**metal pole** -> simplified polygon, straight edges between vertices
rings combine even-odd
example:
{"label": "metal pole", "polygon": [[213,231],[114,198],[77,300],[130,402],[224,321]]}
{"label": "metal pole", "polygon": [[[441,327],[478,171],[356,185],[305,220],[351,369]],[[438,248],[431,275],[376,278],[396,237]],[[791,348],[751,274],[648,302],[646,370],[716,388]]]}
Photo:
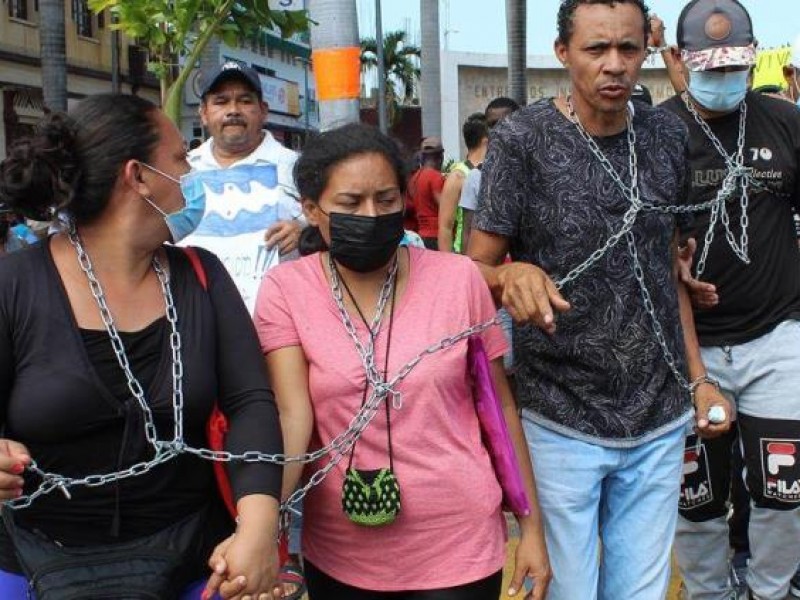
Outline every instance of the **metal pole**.
{"label": "metal pole", "polygon": [[[115,29],[111,31],[111,71],[111,92],[117,94],[121,92],[119,75],[120,69],[120,50],[119,46],[120,40],[119,31]],[[116,14],[113,10],[111,13],[111,23],[116,24],[118,19]]]}
{"label": "metal pole", "polygon": [[387,111],[387,107],[386,70],[384,60],[384,44],[382,26],[382,21],[381,0],[375,0],[376,8],[376,43],[378,70],[378,120],[380,131],[384,133],[388,132]]}
{"label": "metal pole", "polygon": [[[350,75],[360,75],[360,64],[356,52],[360,49],[356,0],[308,0],[310,18],[319,25],[311,28],[311,47],[318,50],[348,48],[354,53],[354,60],[348,61],[345,68],[351,71]],[[360,122],[360,104],[357,89],[353,95],[350,90],[346,97],[332,97],[330,89],[322,89],[317,85],[319,104],[320,130],[325,131],[349,123]]]}
{"label": "metal pole", "polygon": [[310,109],[309,94],[309,61],[304,59],[303,62],[304,67],[305,103],[304,111],[305,115],[305,135],[307,141],[309,132],[310,127],[309,122],[310,117],[309,113]]}
{"label": "metal pole", "polygon": [[527,32],[526,17],[527,13],[526,0],[506,0],[507,32],[508,64],[508,82],[509,96],[522,106],[526,105],[528,92],[527,85],[527,43],[526,36]]}
{"label": "metal pole", "polygon": [[441,120],[442,106],[440,52],[439,0],[420,0],[421,29],[422,41],[422,53],[421,60],[424,67],[424,75],[420,78],[421,90],[422,120],[422,136],[441,136]]}

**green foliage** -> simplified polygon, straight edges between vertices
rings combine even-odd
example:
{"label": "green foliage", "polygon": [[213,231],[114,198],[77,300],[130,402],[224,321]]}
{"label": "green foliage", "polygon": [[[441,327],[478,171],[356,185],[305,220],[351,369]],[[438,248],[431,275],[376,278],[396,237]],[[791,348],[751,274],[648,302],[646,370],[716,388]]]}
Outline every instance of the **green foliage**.
{"label": "green foliage", "polygon": [[[399,30],[390,32],[384,35],[383,47],[387,89],[387,94],[395,105],[401,101],[408,103],[413,100],[415,93],[415,85],[420,76],[419,61],[421,54],[420,48],[406,42],[406,31]],[[361,42],[361,58],[362,70],[366,71],[378,68],[377,45],[375,38],[364,38]]]}
{"label": "green foliage", "polygon": [[[168,115],[176,121],[180,115],[180,97],[183,86],[209,40],[216,34],[229,46],[237,46],[240,40],[256,35],[264,28],[277,27],[284,38],[308,30],[309,22],[307,11],[270,11],[267,0],[88,0],[89,8],[96,13],[108,9],[116,19],[109,27],[121,31],[148,49],[150,70],[154,72],[162,83],[162,102]],[[183,66],[176,72],[178,61],[177,56],[186,56]]]}

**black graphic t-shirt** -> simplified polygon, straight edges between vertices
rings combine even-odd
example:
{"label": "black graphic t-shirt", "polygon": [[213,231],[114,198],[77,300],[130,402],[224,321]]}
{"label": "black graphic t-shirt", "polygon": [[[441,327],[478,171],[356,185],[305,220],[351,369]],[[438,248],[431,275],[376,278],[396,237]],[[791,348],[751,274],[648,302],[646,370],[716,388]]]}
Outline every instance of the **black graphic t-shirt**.
{"label": "black graphic t-shirt", "polygon": [[[711,310],[695,312],[695,321],[701,345],[714,346],[742,344],[768,333],[783,320],[800,317],[800,260],[792,210],[800,208],[800,111],[791,103],[750,92],[746,97],[747,117],[744,151],[745,166],[753,168],[755,177],[770,191],[761,193],[751,189],[748,212],[749,266],[737,258],[726,239],[723,223],[717,223],[702,280],[716,284],[720,303]],[[689,127],[690,203],[701,203],[715,198],[726,173],[724,160],[686,108],[681,97],[675,97],[660,105],[679,115]],[[730,155],[736,151],[739,128],[739,111],[708,121],[708,125]],[[741,187],[726,204],[734,239],[739,243],[741,231]],[[698,241],[695,265],[703,250],[710,212],[696,215],[690,232]]]}
{"label": "black graphic t-shirt", "polygon": [[[691,404],[669,367],[655,335],[653,321],[646,309],[624,238],[585,273],[561,290],[573,308],[557,317],[557,332],[552,337],[531,325],[514,325],[514,350],[519,402],[532,420],[566,435],[608,446],[629,447],[643,443],[686,422]],[[483,168],[481,196],[473,227],[509,238],[512,259],[536,264],[557,281],[582,263],[623,226],[623,216],[630,204],[572,124],[548,99],[524,108],[502,122],[491,134],[488,155]],[[634,122],[641,200],[654,205],[673,205],[685,202],[687,132],[685,126],[673,114],[636,103]],[[670,249],[675,230],[674,217],[663,213],[641,213],[634,227],[635,245],[655,312],[678,368],[684,373],[684,347]],[[627,134],[594,139],[626,184],[630,184]]]}

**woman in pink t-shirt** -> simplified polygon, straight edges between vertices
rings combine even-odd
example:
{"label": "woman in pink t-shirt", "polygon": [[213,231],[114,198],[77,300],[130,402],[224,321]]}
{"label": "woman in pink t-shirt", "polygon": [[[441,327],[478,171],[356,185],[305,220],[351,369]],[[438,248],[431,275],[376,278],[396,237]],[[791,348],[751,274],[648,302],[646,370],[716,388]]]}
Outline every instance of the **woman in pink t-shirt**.
{"label": "woman in pink t-shirt", "polygon": [[[326,446],[346,430],[361,407],[372,398],[373,382],[391,379],[420,352],[439,341],[492,318],[496,309],[477,267],[465,257],[400,246],[403,230],[404,167],[395,143],[374,129],[361,125],[349,125],[320,135],[310,144],[294,168],[306,216],[323,250],[267,272],[257,299],[255,319],[280,411],[287,455],[295,455]],[[310,600],[408,599],[496,600],[500,594],[506,539],[500,488],[481,437],[467,364],[467,341],[463,340],[423,358],[378,408],[355,446],[309,492],[305,499],[303,545]],[[543,600],[550,574],[530,459],[502,364],[507,342],[496,325],[481,334],[533,509],[531,515],[519,518],[521,534],[510,595],[520,592],[525,576],[535,579],[533,599]],[[358,484],[371,481],[378,474],[384,501],[376,510]],[[284,497],[294,490],[302,475],[297,463],[285,470]],[[328,455],[307,467],[307,477],[330,464]],[[366,355],[371,368],[369,381],[362,360]]]}

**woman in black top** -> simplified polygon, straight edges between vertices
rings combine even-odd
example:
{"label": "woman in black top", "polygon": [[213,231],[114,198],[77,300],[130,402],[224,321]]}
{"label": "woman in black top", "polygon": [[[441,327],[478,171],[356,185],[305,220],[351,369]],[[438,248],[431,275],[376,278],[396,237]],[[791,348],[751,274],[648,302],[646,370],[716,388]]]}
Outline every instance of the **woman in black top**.
{"label": "woman in black top", "polygon": [[[76,227],[71,231],[53,235],[47,242],[0,260],[0,448],[0,501],[29,497],[42,482],[35,468],[73,478],[116,472],[155,458],[155,444],[180,440],[178,423],[186,446],[205,447],[205,426],[215,402],[230,421],[225,449],[238,454],[249,449],[271,454],[283,451],[279,423],[252,322],[234,285],[216,256],[197,250],[208,282],[206,291],[183,250],[166,244],[187,236],[203,216],[202,188],[181,186],[180,178],[189,171],[183,140],[174,124],[149,102],[133,96],[105,95],[84,99],[69,116],[50,115],[36,136],[17,144],[0,167],[0,199],[27,216],[66,213]],[[222,572],[214,576],[223,598],[267,600],[278,597],[276,532],[282,471],[280,466],[262,463],[231,463],[228,468],[239,518],[235,527],[220,500],[210,462],[182,453],[135,476],[94,487],[79,485],[37,497],[28,508],[3,512],[13,515],[14,530],[33,531],[66,547],[103,548],[151,536],[200,513],[201,523],[175,575],[181,588],[209,574],[207,563],[216,546]],[[16,600],[3,586],[23,572],[6,526],[0,526],[0,596]],[[116,330],[122,347],[111,345]],[[177,420],[173,405],[184,405]],[[130,375],[122,368],[127,357]]]}

